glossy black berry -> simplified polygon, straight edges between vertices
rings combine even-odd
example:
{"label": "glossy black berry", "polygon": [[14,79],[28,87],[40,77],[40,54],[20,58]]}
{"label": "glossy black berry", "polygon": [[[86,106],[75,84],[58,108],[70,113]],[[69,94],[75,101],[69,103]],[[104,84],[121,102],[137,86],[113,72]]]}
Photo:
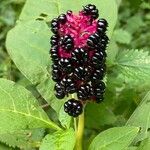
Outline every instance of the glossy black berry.
{"label": "glossy black berry", "polygon": [[65,96],[65,91],[64,87],[59,83],[61,82],[57,82],[55,85],[54,89],[55,91],[55,96],[59,99],[63,99]]}
{"label": "glossy black berry", "polygon": [[67,18],[65,14],[61,14],[58,18],[58,19],[61,24],[65,24],[67,20]]}
{"label": "glossy black berry", "polygon": [[95,53],[92,58],[92,62],[94,65],[98,65],[99,66],[100,65],[105,61],[106,57],[106,52],[104,51],[99,51]]}
{"label": "glossy black berry", "polygon": [[90,98],[91,94],[91,86],[88,84],[84,84],[82,85],[81,85],[77,92],[77,95],[78,99],[84,100],[88,100]]}
{"label": "glossy black berry", "polygon": [[74,42],[72,37],[69,35],[65,35],[65,36],[61,38],[61,44],[62,48],[68,52],[72,50],[74,46]]}
{"label": "glossy black berry", "polygon": [[89,37],[87,40],[87,45],[91,48],[99,47],[98,46],[99,41],[100,43],[100,37],[98,33],[95,33],[90,36]]}
{"label": "glossy black berry", "polygon": [[56,35],[52,35],[50,40],[50,44],[53,46],[58,45],[59,39],[59,35],[55,34]]}
{"label": "glossy black berry", "polygon": [[94,82],[99,82],[97,81],[102,80],[105,74],[106,70],[106,66],[104,65],[100,65],[102,66],[97,66],[97,69],[95,66],[95,69],[92,74],[91,77],[91,81]]}
{"label": "glossy black berry", "polygon": [[68,10],[67,13],[67,15],[72,15],[72,11],[70,10]]}
{"label": "glossy black berry", "polygon": [[89,80],[90,74],[90,73],[87,67],[81,66],[76,68],[75,67],[74,73],[75,77],[80,80]]}
{"label": "glossy black berry", "polygon": [[102,81],[98,81],[96,82],[92,82],[92,86],[95,91],[95,93],[104,93],[105,91],[105,87],[106,89],[105,83]]}
{"label": "glossy black berry", "polygon": [[61,70],[69,73],[72,71],[72,67],[71,62],[69,58],[61,58],[58,62],[59,66]]}
{"label": "glossy black berry", "polygon": [[96,103],[100,103],[104,100],[104,96],[105,95],[101,94],[100,95],[95,97],[95,99]]}
{"label": "glossy black berry", "polygon": [[106,47],[109,41],[109,37],[108,39],[107,35],[103,35],[100,42],[102,46],[103,45],[105,47]]}
{"label": "glossy black berry", "polygon": [[55,34],[57,34],[59,29],[59,22],[57,18],[54,18],[51,22],[51,31]]}
{"label": "glossy black berry", "polygon": [[58,46],[56,46],[58,45],[54,46],[50,49],[50,53],[51,55],[52,61],[57,62],[59,58],[58,53]]}
{"label": "glossy black berry", "polygon": [[61,91],[59,91],[55,93],[55,96],[59,99],[63,99],[65,96],[65,92]]}
{"label": "glossy black berry", "polygon": [[77,117],[81,114],[83,110],[83,106],[81,102],[77,100],[73,99],[72,99],[68,100],[68,101],[64,103],[64,111],[70,115],[70,116]]}
{"label": "glossy black berry", "polygon": [[72,78],[67,76],[63,78],[61,82],[60,81],[61,86],[65,88],[66,93],[72,94],[77,91],[76,90],[75,84]]}
{"label": "glossy black berry", "polygon": [[62,73],[58,66],[59,65],[53,64],[52,67],[52,77],[53,81],[57,82],[61,80]]}
{"label": "glossy black berry", "polygon": [[99,13],[97,8],[96,10],[96,6],[91,4],[89,4],[83,7],[83,13],[86,15],[90,15],[93,19],[97,19],[99,17]]}
{"label": "glossy black berry", "polygon": [[82,64],[87,61],[88,57],[88,55],[86,51],[82,48],[77,48],[73,51],[72,52],[72,61],[73,63]]}
{"label": "glossy black berry", "polygon": [[107,29],[108,24],[106,20],[104,19],[99,19],[97,23],[97,32],[101,34],[105,33]]}

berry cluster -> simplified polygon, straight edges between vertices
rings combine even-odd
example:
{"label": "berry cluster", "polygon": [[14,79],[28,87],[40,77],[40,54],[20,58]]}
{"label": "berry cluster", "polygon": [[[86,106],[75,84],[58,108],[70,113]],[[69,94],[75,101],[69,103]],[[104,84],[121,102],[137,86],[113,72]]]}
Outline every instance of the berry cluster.
{"label": "berry cluster", "polygon": [[51,22],[51,30],[54,34],[50,40],[51,46],[52,46],[50,50],[51,58],[53,62],[52,69],[52,79],[56,82],[55,87],[55,94],[58,99],[62,99],[70,94],[77,93],[78,100],[72,99],[68,100],[64,105],[64,109],[66,113],[67,113],[71,116],[76,117],[82,113],[83,104],[90,100],[98,103],[103,100],[103,94],[105,90],[105,85],[102,80],[105,74],[106,70],[105,62],[106,58],[106,53],[105,51],[109,40],[106,34],[108,24],[106,20],[102,19],[96,20],[99,15],[98,10],[95,5],[89,4],[84,7],[82,11],[80,11],[78,15],[73,14],[73,12],[68,10],[66,14],[61,14],[58,18],[54,18]]}

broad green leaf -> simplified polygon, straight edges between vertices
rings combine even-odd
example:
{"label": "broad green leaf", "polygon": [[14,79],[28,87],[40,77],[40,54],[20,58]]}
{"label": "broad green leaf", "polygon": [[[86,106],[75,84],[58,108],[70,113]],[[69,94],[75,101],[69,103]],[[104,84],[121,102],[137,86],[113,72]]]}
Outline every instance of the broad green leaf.
{"label": "broad green leaf", "polygon": [[94,139],[91,144],[89,148],[89,150],[122,150],[128,147],[133,140],[136,136],[139,130],[139,128],[135,127],[115,127],[104,131],[94,138]]}
{"label": "broad green leaf", "polygon": [[33,150],[38,147],[39,147],[40,143],[44,136],[45,132],[45,130],[43,129],[34,129],[30,130],[20,130],[12,133],[0,134],[0,141],[6,144],[7,145],[8,145],[15,148],[16,147],[20,148],[21,149]]}
{"label": "broad green leaf", "polygon": [[40,93],[47,101],[57,112],[60,110],[62,103],[61,101],[57,101],[54,95],[53,89],[54,87],[54,83],[51,79],[49,72],[50,64],[51,62],[49,56],[49,51],[50,47],[49,43],[50,33],[48,27],[45,22],[39,21],[28,21],[30,22],[22,23],[18,24],[15,28],[11,30],[8,34],[6,42],[6,46],[9,53],[9,54],[18,68],[31,83],[34,84]]}
{"label": "broad green leaf", "polygon": [[121,50],[117,56],[116,61],[116,69],[119,75],[118,78],[122,78],[126,83],[130,83],[132,82],[133,84],[140,83],[138,82],[142,83],[146,81],[146,82],[150,83],[150,55],[149,57],[148,52],[141,50]]}
{"label": "broad green leaf", "polygon": [[118,29],[114,31],[113,36],[116,42],[123,44],[129,44],[131,42],[131,38],[132,38],[130,33],[125,30],[122,29]]}
{"label": "broad green leaf", "polygon": [[59,120],[61,124],[64,128],[70,128],[72,117],[70,116],[66,113],[65,113],[64,109],[64,105],[63,104],[59,112]]}
{"label": "broad green leaf", "polygon": [[[88,4],[91,3],[95,5],[96,5],[100,12],[100,17],[103,17],[107,19],[109,23],[109,25],[108,34],[111,35],[114,27],[116,23],[117,17],[117,5],[115,0],[104,0],[106,1],[100,0],[93,0],[92,2],[89,0],[78,0],[74,1],[60,0],[37,0],[35,1],[31,0],[27,0],[19,19],[22,21],[23,20],[27,21],[28,20],[34,20],[38,18],[45,19],[49,21],[53,18],[58,16],[59,14],[64,13],[68,10],[71,10],[77,12],[81,10],[83,6]],[[32,12],[31,10],[32,8]]]}
{"label": "broad green leaf", "polygon": [[[12,133],[13,132],[18,130],[22,130],[36,128],[51,128],[56,130],[60,130],[60,128],[54,123],[50,120],[46,114],[38,104],[37,100],[32,96],[32,94],[23,87],[18,85],[11,81],[3,79],[0,79],[0,126],[0,134]],[[11,122],[11,126],[10,124]]]}
{"label": "broad green leaf", "polygon": [[65,131],[59,131],[52,134],[47,135],[43,140],[43,141],[40,147],[40,150],[50,150],[48,149],[57,150],[72,150],[74,149],[75,141],[75,134],[73,130],[74,129],[69,129]]}
{"label": "broad green leaf", "polygon": [[148,92],[137,108],[131,116],[127,122],[126,126],[127,125],[141,127],[141,131],[136,139],[136,141],[140,141],[148,137],[148,130],[150,127],[150,92]]}
{"label": "broad green leaf", "polygon": [[109,125],[114,123],[116,120],[117,119],[113,112],[111,110],[105,103],[100,103],[102,104],[89,104],[86,106],[85,113],[86,113],[85,118],[85,123],[86,127],[91,128],[99,128],[105,125]]}
{"label": "broad green leaf", "polygon": [[150,148],[150,138],[145,139],[144,141],[142,141],[140,145],[136,150],[149,150]]}

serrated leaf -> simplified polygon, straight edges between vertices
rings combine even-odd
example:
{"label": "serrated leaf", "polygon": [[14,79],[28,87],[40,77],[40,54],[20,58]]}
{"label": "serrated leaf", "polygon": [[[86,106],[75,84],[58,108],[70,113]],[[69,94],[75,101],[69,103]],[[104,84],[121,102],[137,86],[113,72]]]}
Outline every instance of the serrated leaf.
{"label": "serrated leaf", "polygon": [[50,134],[48,135],[44,138],[42,143],[40,147],[40,150],[46,150],[50,149],[57,150],[73,150],[75,143],[75,134],[73,130],[74,129],[69,129],[65,131],[59,131],[54,133],[50,135]]}
{"label": "serrated leaf", "polygon": [[114,38],[116,42],[123,44],[129,44],[131,42],[131,38],[132,38],[130,33],[125,30],[121,29],[116,29],[118,30],[115,30],[113,34],[113,38]]}
{"label": "serrated leaf", "polygon": [[150,92],[148,92],[137,108],[131,116],[127,122],[126,126],[127,125],[135,126],[140,127],[141,127],[141,131],[139,135],[137,137],[135,141],[138,142],[136,141],[140,141],[148,137],[148,130],[150,127]]}
{"label": "serrated leaf", "polygon": [[139,128],[135,127],[113,127],[115,128],[111,128],[105,131],[104,131],[94,138],[94,139],[91,144],[89,148],[89,150],[122,150],[128,147],[133,140],[136,136],[139,130]]}
{"label": "serrated leaf", "polygon": [[64,110],[64,106],[63,104],[59,112],[59,120],[61,124],[63,127],[68,129],[69,128],[70,128],[72,117],[67,114]]}
{"label": "serrated leaf", "polygon": [[[31,0],[27,0],[19,19],[22,21],[23,20],[27,21],[28,20],[34,20],[38,18],[43,19],[41,18],[45,19],[45,17],[47,21],[49,21],[53,18],[58,16],[59,14],[64,13],[68,10],[73,10],[71,11],[77,12],[81,10],[82,8],[82,6],[92,3],[95,5],[96,5],[100,12],[100,16],[101,18],[103,17],[107,19],[109,23],[108,34],[111,35],[114,27],[116,23],[117,17],[117,5],[115,0],[104,0],[106,1],[100,0],[93,0],[92,2],[89,0],[78,0],[74,1],[60,0],[55,1],[53,0],[48,0],[50,1],[45,0],[41,0],[35,1]],[[31,10],[32,8],[32,12]]]}
{"label": "serrated leaf", "polygon": [[20,148],[21,149],[33,150],[37,148],[38,146],[39,148],[40,143],[44,136],[45,130],[43,129],[33,129],[31,130],[21,130],[11,133],[4,134],[0,134],[0,141],[6,144],[7,145],[8,145],[15,148],[16,147]]}
{"label": "serrated leaf", "polygon": [[149,57],[148,52],[141,50],[124,50],[120,51],[116,59],[117,68],[116,69],[119,74],[119,77],[117,78],[122,78],[126,83],[130,83],[132,82],[134,84],[141,82],[140,83],[146,82],[145,81],[150,83],[150,55]]}
{"label": "serrated leaf", "polygon": [[[18,130],[22,130],[36,128],[51,128],[56,130],[60,130],[60,128],[54,123],[50,120],[46,114],[38,104],[37,100],[32,96],[32,94],[23,87],[18,85],[11,81],[3,79],[0,79],[0,126],[0,134],[12,133],[13,132]],[[11,122],[11,125],[8,123]]]}

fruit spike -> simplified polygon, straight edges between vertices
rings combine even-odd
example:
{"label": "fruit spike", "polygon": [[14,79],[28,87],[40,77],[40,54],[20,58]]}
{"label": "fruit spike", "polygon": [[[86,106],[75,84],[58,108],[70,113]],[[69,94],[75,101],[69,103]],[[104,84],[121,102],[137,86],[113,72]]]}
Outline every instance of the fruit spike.
{"label": "fruit spike", "polygon": [[70,10],[67,11],[66,14],[59,14],[58,18],[54,18],[51,22],[51,30],[54,34],[50,39],[51,48],[50,52],[53,64],[52,67],[52,80],[56,82],[55,89],[55,95],[58,99],[62,99],[70,94],[76,93],[79,100],[71,99],[64,104],[64,108],[65,112],[71,116],[76,117],[82,113],[83,105],[89,101],[94,101],[98,103],[102,101],[104,97],[103,96],[105,89],[105,85],[102,81],[106,71],[106,66],[105,64],[107,55],[105,51],[109,40],[106,34],[108,23],[105,19],[97,19],[99,15],[98,10],[95,5],[89,4],[84,6],[82,10],[77,14],[76,14]]}

